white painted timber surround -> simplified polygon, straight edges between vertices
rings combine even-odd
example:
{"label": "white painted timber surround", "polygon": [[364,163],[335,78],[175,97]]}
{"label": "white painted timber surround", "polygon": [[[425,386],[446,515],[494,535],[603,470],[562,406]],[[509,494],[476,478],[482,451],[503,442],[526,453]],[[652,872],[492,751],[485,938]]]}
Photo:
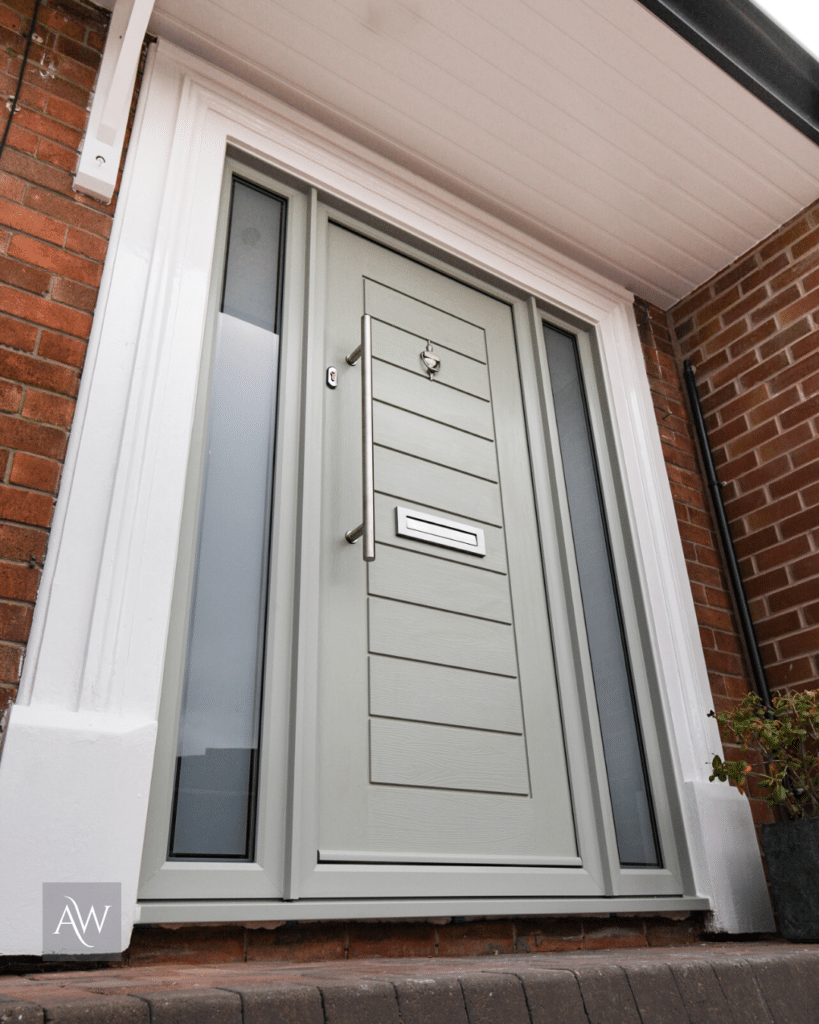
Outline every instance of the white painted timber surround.
{"label": "white painted timber surround", "polygon": [[103,57],[74,181],[74,188],[107,203],[111,200],[116,185],[136,75],[144,37],[154,0],[117,0],[114,6]]}
{"label": "white painted timber surround", "polygon": [[[695,881],[690,897],[710,899],[714,928],[731,932],[768,931],[773,924],[748,803],[735,791],[707,783],[709,761],[720,745],[715,725],[705,717],[712,703],[691,595],[629,293],[538,242],[173,45],[160,41],[148,63],[95,318],[18,704],[14,706],[0,769],[0,877],[7,879],[0,916],[0,953],[38,954],[41,946],[40,892],[43,881],[121,881],[123,889],[123,949],[139,912],[136,895],[198,373],[224,160],[229,143],[583,320],[596,330],[622,467],[632,535],[640,539],[637,563],[659,675],[658,701],[670,729],[672,787],[678,791]],[[373,902],[226,904],[212,910],[223,918],[393,917],[453,913],[550,913],[636,909],[637,900],[593,905],[581,900]],[[673,909],[674,900],[652,901],[653,910]],[[164,918],[180,920],[186,911],[176,908]]]}

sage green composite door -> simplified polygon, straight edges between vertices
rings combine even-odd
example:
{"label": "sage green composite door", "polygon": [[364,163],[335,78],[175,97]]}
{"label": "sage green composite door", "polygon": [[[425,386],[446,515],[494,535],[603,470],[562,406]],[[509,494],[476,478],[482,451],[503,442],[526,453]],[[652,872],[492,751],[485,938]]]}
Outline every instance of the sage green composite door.
{"label": "sage green composite door", "polygon": [[[338,387],[325,387],[317,729],[317,869],[303,881],[301,896],[522,895],[595,891],[579,853],[549,629],[549,620],[511,303],[501,301],[336,224],[328,223],[324,323],[325,361],[338,371]],[[361,342],[361,317],[371,316],[374,432],[375,560],[364,562],[361,541],[351,545],[344,537],[362,518],[361,368],[344,360]]]}

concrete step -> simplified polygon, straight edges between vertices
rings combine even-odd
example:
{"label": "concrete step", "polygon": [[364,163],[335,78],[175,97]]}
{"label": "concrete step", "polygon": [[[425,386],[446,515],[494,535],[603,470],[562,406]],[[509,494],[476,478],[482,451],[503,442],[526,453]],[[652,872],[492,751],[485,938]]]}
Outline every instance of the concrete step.
{"label": "concrete step", "polygon": [[5,1024],[819,1024],[819,946],[795,946],[782,943],[708,943],[686,947],[520,955],[457,959],[367,960],[293,964],[244,963],[61,971],[0,978],[0,1023]]}

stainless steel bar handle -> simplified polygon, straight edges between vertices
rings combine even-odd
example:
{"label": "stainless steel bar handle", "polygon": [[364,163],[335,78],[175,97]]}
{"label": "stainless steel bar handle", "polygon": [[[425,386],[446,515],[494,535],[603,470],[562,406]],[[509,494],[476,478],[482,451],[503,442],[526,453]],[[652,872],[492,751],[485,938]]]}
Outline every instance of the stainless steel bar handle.
{"label": "stainless steel bar handle", "polygon": [[353,545],[363,535],[363,560],[369,562],[375,559],[374,457],[373,420],[372,352],[371,316],[366,314],[361,317],[361,345],[347,357],[348,364],[353,365],[361,358],[362,436],[362,488],[363,522],[359,526],[345,534],[347,541]]}

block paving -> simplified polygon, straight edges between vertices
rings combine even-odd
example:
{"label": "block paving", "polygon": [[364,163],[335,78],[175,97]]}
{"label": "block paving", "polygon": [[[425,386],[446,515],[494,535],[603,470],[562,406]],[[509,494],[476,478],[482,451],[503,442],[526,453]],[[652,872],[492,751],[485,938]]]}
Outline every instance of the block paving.
{"label": "block paving", "polygon": [[198,966],[135,967],[63,971],[0,978],[0,1023],[5,1024],[246,1024],[713,1024],[815,1024],[819,1019],[819,946],[766,942],[707,942],[681,947],[431,959],[369,959],[324,963],[247,963]]}

